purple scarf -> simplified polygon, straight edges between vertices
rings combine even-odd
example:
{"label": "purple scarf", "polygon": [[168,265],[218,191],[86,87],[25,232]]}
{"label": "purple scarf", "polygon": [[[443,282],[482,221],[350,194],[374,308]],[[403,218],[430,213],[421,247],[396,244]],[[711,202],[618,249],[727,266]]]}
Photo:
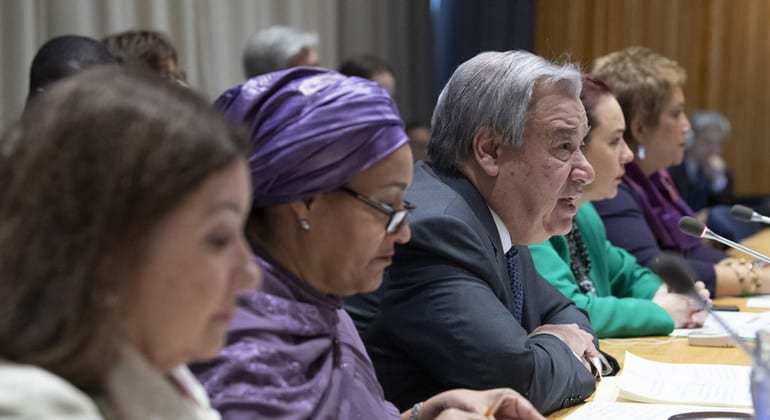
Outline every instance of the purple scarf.
{"label": "purple scarf", "polygon": [[299,67],[258,76],[228,90],[214,104],[229,120],[246,126],[253,149],[250,159],[250,164],[255,206],[259,207],[292,202],[319,193],[329,192],[348,183],[353,176],[386,157],[408,141],[395,105],[387,92],[374,82],[356,77],[347,77],[333,71],[317,68]]}
{"label": "purple scarf", "polygon": [[666,170],[660,170],[648,178],[635,163],[631,162],[626,165],[626,171],[623,180],[634,192],[644,213],[645,218],[662,249],[673,250],[683,253],[696,247],[700,244],[700,240],[684,234],[678,229],[679,221],[683,216],[692,216],[693,212],[680,196]]}
{"label": "purple scarf", "polygon": [[[228,332],[228,344],[216,359],[195,365],[193,369],[210,395],[212,404],[228,420],[262,418],[283,419],[399,419],[397,408],[386,401],[372,364],[351,319],[341,307],[341,298],[321,294],[305,282],[278,266],[261,249],[258,258],[263,274],[262,290],[253,292],[241,300]],[[245,125],[254,148],[250,160],[255,206],[268,206],[296,201],[315,194],[331,191],[346,184],[357,174],[388,156],[407,142],[398,112],[388,93],[373,82],[318,68],[295,68],[256,77],[227,91],[215,103],[230,121]]]}
{"label": "purple scarf", "polygon": [[194,365],[193,369],[210,395],[212,405],[220,411],[225,420],[266,418],[275,419],[399,419],[399,413],[395,406],[386,401],[372,364],[350,318],[342,308],[340,298],[319,293],[301,280],[279,267],[261,252],[258,261],[264,274],[262,290],[251,294],[241,300],[228,332],[228,345],[214,361]]}

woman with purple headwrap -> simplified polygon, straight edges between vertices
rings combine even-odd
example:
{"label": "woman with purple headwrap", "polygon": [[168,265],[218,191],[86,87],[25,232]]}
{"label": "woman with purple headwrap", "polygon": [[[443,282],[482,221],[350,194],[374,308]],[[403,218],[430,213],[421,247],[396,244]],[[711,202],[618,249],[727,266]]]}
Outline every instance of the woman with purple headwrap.
{"label": "woman with purple headwrap", "polygon": [[264,273],[263,288],[241,299],[229,331],[227,345],[218,358],[193,367],[225,419],[270,418],[293,419],[378,419],[483,418],[493,412],[497,418],[542,418],[523,397],[508,388],[488,391],[453,390],[434,396],[402,414],[385,399],[369,358],[351,320],[341,305],[342,297],[373,291],[379,286],[385,268],[390,264],[395,244],[408,242],[411,230],[405,222],[410,205],[402,199],[412,176],[412,160],[398,112],[386,91],[370,81],[316,68],[295,68],[254,78],[225,92],[216,103],[230,121],[246,125],[254,149],[250,159],[254,204],[246,230]]}

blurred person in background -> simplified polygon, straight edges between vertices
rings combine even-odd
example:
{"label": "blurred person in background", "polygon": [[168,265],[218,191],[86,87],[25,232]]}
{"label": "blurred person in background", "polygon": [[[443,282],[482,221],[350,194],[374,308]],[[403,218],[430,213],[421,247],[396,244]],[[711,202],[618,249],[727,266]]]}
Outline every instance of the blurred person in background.
{"label": "blurred person in background", "polygon": [[683,197],[690,207],[696,212],[708,207],[720,204],[731,204],[734,198],[733,181],[732,176],[722,155],[722,145],[729,137],[731,130],[731,124],[721,113],[708,111],[696,111],[691,114],[690,121],[692,126],[683,162],[670,168],[669,171]]}
{"label": "blurred person in background", "polygon": [[732,172],[728,167],[722,153],[722,149],[731,132],[731,123],[720,112],[699,110],[692,113],[690,119],[692,126],[683,162],[670,168],[669,172],[683,198],[695,212],[701,213],[701,217],[713,231],[734,241],[741,241],[762,229],[763,225],[755,223],[747,223],[736,220],[730,213],[730,205],[741,204],[751,207],[761,214],[770,214],[770,200],[764,196],[748,197],[736,197]]}
{"label": "blurred person in background", "polygon": [[244,49],[242,60],[244,74],[247,79],[259,75],[282,69],[299,66],[315,66],[319,65],[318,46],[319,41],[317,33],[303,32],[289,27],[276,25],[256,33],[249,38]]}
{"label": "blurred person in background", "polygon": [[179,67],[177,50],[167,36],[161,32],[148,30],[131,30],[109,35],[101,40],[120,64],[144,68],[158,74],[163,77],[177,82],[186,85],[186,77],[184,73]]}
{"label": "blurred person in background", "polygon": [[406,132],[409,138],[410,144],[415,162],[421,160],[427,159],[427,147],[431,134],[429,125],[420,121],[414,121],[406,124]]}
{"label": "blurred person in background", "polygon": [[42,45],[36,53],[30,66],[29,85],[27,104],[35,97],[46,90],[52,83],[73,75],[89,67],[97,65],[114,64],[116,60],[105,46],[97,40],[89,37],[74,35],[63,35],[51,39]]}
{"label": "blurred person in background", "polygon": [[364,78],[375,81],[381,86],[395,99],[396,89],[396,80],[391,66],[382,58],[372,55],[357,55],[349,58],[343,61],[338,70],[341,73],[348,76],[355,76]]}

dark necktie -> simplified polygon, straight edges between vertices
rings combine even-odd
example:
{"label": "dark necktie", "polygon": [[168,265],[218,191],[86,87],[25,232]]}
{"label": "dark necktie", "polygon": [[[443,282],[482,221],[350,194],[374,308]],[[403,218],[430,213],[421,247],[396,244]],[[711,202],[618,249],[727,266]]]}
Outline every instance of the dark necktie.
{"label": "dark necktie", "polygon": [[506,254],[507,265],[511,281],[511,288],[513,296],[513,314],[517,321],[521,324],[524,302],[524,288],[520,273],[519,254],[516,247],[512,247]]}

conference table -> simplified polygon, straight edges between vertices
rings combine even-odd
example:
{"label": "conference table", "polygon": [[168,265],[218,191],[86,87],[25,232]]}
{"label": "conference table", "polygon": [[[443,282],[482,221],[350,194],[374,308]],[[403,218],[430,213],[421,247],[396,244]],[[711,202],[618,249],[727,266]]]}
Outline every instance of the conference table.
{"label": "conference table", "polygon": [[[627,338],[621,339],[600,339],[600,348],[615,357],[622,366],[625,352],[629,351],[640,357],[660,362],[681,363],[750,365],[749,357],[738,348],[734,347],[726,348],[689,346],[687,337],[664,337]],[[759,309],[747,308],[745,298],[721,298],[713,300],[715,304],[724,305],[737,305],[741,311],[754,312],[768,311],[765,309]],[[563,419],[576,410],[580,405],[558,411],[547,417],[550,419]]]}

